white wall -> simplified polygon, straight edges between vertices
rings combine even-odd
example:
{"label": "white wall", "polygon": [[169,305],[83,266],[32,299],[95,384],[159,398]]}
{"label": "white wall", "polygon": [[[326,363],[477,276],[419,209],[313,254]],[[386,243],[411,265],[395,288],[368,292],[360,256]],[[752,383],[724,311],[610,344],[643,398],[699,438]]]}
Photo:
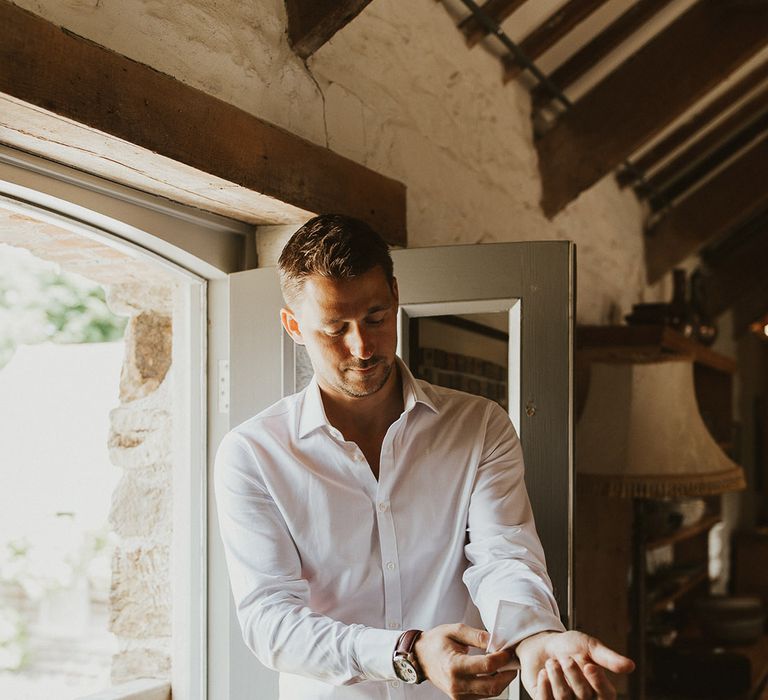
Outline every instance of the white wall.
{"label": "white wall", "polygon": [[479,47],[469,50],[444,7],[433,0],[377,0],[310,59],[307,66],[293,54],[286,40],[283,0],[239,2],[232,0],[187,0],[183,3],[143,0],[18,0],[17,4],[94,41],[158,69],[264,119],[406,183],[408,190],[409,245],[417,247],[440,244],[542,239],[572,239],[578,244],[579,323],[602,323],[619,320],[633,302],[667,297],[668,285],[645,290],[640,205],[631,193],[619,190],[611,177],[604,179],[549,222],[538,207],[540,184],[530,122],[528,93],[518,84],[502,85],[500,62]]}

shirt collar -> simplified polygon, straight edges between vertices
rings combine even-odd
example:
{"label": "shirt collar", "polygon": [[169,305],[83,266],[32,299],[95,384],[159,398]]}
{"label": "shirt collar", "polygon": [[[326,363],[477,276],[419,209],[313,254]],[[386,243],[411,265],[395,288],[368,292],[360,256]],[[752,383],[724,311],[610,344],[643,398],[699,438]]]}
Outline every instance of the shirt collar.
{"label": "shirt collar", "polygon": [[[318,383],[315,374],[305,389],[299,418],[298,431],[299,438],[303,438],[314,430],[323,426],[333,429],[327,418],[324,408]],[[433,401],[414,377],[410,370],[400,358],[396,356],[396,361],[401,373],[404,408],[404,413],[408,413],[419,403],[423,404],[437,414],[438,410]]]}

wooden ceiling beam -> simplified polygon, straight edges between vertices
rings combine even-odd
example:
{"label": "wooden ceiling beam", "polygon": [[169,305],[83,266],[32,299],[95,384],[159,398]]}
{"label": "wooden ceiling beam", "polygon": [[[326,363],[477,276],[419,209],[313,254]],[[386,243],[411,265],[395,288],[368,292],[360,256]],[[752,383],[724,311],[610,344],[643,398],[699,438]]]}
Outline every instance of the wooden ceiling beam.
{"label": "wooden ceiling beam", "polygon": [[[0,141],[14,147],[22,145],[33,152],[82,169],[84,162],[112,165],[112,179],[136,186],[135,173],[147,174],[141,182],[157,182],[149,191],[161,188],[160,173],[206,193],[214,212],[217,205],[239,192],[239,206],[244,201],[272,203],[272,209],[289,208],[294,218],[277,222],[304,221],[310,213],[339,212],[366,220],[392,244],[406,245],[406,195],[404,185],[275,126],[158,71],[70,33],[5,0],[0,1]],[[24,108],[33,115],[24,123],[6,115]]]}
{"label": "wooden ceiling beam", "polygon": [[[608,0],[569,0],[563,6],[532,32],[519,45],[520,51],[533,62],[564,37],[578,25],[605,4]],[[504,83],[508,82],[517,78],[524,69],[511,53],[503,57],[504,69]]]}
{"label": "wooden ceiling beam", "polygon": [[337,32],[364,10],[371,0],[285,0],[288,24],[288,36],[290,44],[298,55],[306,59],[328,41]]}
{"label": "wooden ceiling beam", "polygon": [[[728,141],[734,136],[768,113],[768,87],[767,87],[714,127],[692,143],[646,180],[646,184],[635,188],[639,196],[646,196],[650,193],[659,192],[664,197],[664,190],[674,184],[720,146]],[[676,193],[667,199],[671,200],[680,193]],[[708,169],[699,175],[704,177]],[[724,153],[724,158],[729,154]],[[715,168],[717,163],[712,164]]]}
{"label": "wooden ceiling beam", "polygon": [[[564,91],[628,38],[635,33],[656,14],[672,1],[670,0],[639,0],[606,28],[575,53],[550,74],[550,79],[560,90]],[[539,84],[531,91],[534,107],[539,108],[553,97],[543,84]]]}
{"label": "wooden ceiling beam", "polygon": [[542,207],[548,216],[553,216],[582,192],[592,186],[692,105],[768,43],[768,3],[751,0],[723,3],[718,0],[699,0],[592,89],[558,120],[537,142],[543,190]]}
{"label": "wooden ceiling beam", "polygon": [[719,133],[708,133],[688,149],[690,160],[679,159],[678,170],[673,170],[670,165],[670,173],[662,173],[648,180],[649,202],[653,211],[658,211],[668,206],[694,187],[729,159],[756,139],[768,131],[768,102],[760,110],[753,113],[745,123],[737,125],[735,129],[731,131],[716,129]]}
{"label": "wooden ceiling beam", "polygon": [[742,99],[758,86],[768,79],[768,61],[751,71],[744,77],[671,132],[638,158],[632,161],[633,168],[622,169],[617,176],[618,181],[621,186],[627,186],[633,183],[637,172],[648,172],[698,132],[720,116],[734,104]]}
{"label": "wooden ceiling beam", "polygon": [[714,317],[734,306],[743,298],[747,298],[752,290],[768,278],[766,267],[768,263],[768,209],[746,226],[748,233],[738,232],[732,236],[741,242],[724,251],[725,246],[720,246],[719,251],[701,256],[706,270],[702,278],[702,289],[705,312]]}
{"label": "wooden ceiling beam", "polygon": [[653,284],[677,264],[709,242],[743,224],[768,206],[768,138],[767,135],[733,160],[706,182],[672,207],[648,232],[646,239],[646,258],[648,281]]}
{"label": "wooden ceiling beam", "polygon": [[[482,11],[499,24],[524,4],[527,0],[487,0],[480,7]],[[488,33],[484,26],[481,24],[474,14],[470,14],[457,25],[465,36],[467,43],[470,48],[474,46],[482,40]]]}

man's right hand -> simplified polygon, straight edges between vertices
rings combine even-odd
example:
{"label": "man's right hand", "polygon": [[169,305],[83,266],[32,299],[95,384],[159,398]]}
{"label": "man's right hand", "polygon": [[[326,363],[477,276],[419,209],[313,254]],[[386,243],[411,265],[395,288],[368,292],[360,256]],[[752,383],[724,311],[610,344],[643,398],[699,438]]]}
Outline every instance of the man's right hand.
{"label": "man's right hand", "polygon": [[512,660],[512,652],[503,651],[479,655],[468,655],[469,647],[486,650],[489,639],[489,632],[458,623],[442,625],[422,633],[415,644],[414,651],[418,662],[427,679],[453,700],[466,700],[495,697],[516,678],[516,671],[497,671]]}

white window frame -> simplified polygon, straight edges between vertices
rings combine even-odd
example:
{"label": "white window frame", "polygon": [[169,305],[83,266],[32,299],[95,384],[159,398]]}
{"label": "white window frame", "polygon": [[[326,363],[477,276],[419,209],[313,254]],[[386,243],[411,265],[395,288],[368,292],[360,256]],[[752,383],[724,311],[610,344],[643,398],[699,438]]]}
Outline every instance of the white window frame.
{"label": "white window frame", "polygon": [[[191,408],[176,414],[173,486],[173,561],[172,590],[173,612],[172,686],[174,700],[208,700],[208,468],[209,390],[215,390],[208,386],[208,290],[211,283],[226,283],[228,273],[236,271],[253,239],[254,229],[249,225],[196,210],[0,145],[0,203],[5,207],[40,218],[81,235],[94,238],[131,256],[141,256],[157,263],[182,282],[179,286],[182,313],[175,314],[173,334],[173,366],[186,368],[185,376],[178,376],[177,385],[183,393],[176,401]],[[163,681],[138,681],[103,691],[110,700],[155,700],[163,694]]]}

